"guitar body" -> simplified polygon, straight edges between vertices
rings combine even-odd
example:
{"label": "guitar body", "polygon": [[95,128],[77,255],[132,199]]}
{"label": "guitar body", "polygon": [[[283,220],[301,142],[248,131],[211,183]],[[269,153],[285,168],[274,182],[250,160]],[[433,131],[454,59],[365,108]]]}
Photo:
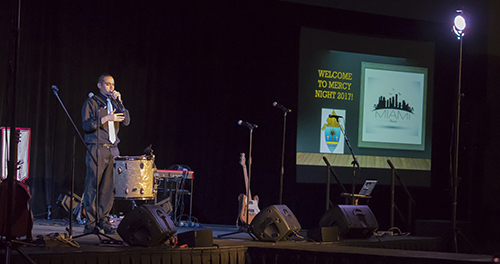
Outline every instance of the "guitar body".
{"label": "guitar body", "polygon": [[[245,183],[245,187],[248,194],[240,194],[238,198],[239,202],[239,220],[243,223],[249,225],[252,221],[255,216],[260,212],[258,205],[259,200],[258,196],[254,196],[253,199],[248,199],[248,197],[251,197],[251,192],[249,188],[249,181],[247,172],[246,168],[246,164],[245,153],[240,153],[240,164],[242,164]],[[247,223],[247,218],[249,219]],[[248,218],[247,216],[248,211]]]}
{"label": "guitar body", "polygon": [[[30,205],[31,196],[29,191],[29,187],[26,183],[17,181],[17,179],[9,179],[8,179],[0,183],[0,236],[7,236],[10,231],[11,236],[18,238],[25,236],[27,240],[32,240],[33,216]],[[15,131],[16,135],[15,154],[14,156],[16,161],[18,160],[17,150],[20,137],[20,132],[16,129]],[[8,211],[7,207],[9,201],[12,201],[12,216],[7,215]],[[9,188],[11,188],[10,183],[12,183],[12,197],[9,197]],[[10,230],[8,230],[8,221],[11,221]],[[9,175],[9,177],[16,178],[15,175]],[[19,168],[16,163],[16,172]],[[11,180],[14,182],[9,182]]]}
{"label": "guitar body", "polygon": [[[245,223],[249,225],[252,221],[255,216],[260,212],[260,210],[258,206],[258,196],[254,196],[252,200],[248,200],[248,197],[244,194],[240,194],[238,198],[239,202],[239,212],[240,210],[239,218],[242,223]],[[248,211],[248,224],[247,222],[247,210]]]}
{"label": "guitar body", "polygon": [[[30,196],[28,187],[25,183],[16,181],[14,182],[13,197],[14,204],[13,209],[11,232],[11,236],[18,238],[25,236],[29,241],[32,237],[33,217],[30,205],[31,196]],[[0,235],[7,235],[7,221],[9,221],[6,212],[6,207],[0,205]],[[6,196],[9,188],[7,181],[3,181],[0,185],[0,201],[5,205],[10,198]]]}

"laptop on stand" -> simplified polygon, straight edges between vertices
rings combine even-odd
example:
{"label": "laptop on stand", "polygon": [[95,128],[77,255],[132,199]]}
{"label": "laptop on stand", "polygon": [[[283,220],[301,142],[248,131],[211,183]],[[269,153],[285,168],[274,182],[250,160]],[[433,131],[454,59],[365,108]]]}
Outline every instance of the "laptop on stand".
{"label": "laptop on stand", "polygon": [[357,205],[360,198],[370,199],[371,198],[371,194],[376,185],[378,181],[379,180],[365,180],[365,181],[362,188],[361,189],[358,194],[342,193],[342,195],[340,196],[349,197],[353,196],[352,197],[354,200],[354,205]]}

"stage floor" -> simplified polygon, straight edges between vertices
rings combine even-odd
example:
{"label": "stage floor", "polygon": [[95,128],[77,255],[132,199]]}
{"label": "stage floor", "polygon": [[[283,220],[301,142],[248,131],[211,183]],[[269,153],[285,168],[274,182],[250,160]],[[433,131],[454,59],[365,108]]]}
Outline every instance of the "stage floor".
{"label": "stage floor", "polygon": [[[36,246],[22,246],[18,248],[37,263],[174,263],[288,263],[335,263],[340,260],[345,263],[380,263],[414,263],[492,263],[493,256],[485,255],[438,252],[431,250],[440,242],[440,238],[411,237],[413,236],[372,237],[368,239],[353,239],[334,242],[312,242],[307,240],[307,230],[302,230],[287,241],[275,242],[255,241],[249,233],[243,232],[230,235],[226,234],[238,231],[236,226],[201,224],[199,227],[177,227],[176,235],[190,231],[211,229],[213,236],[213,246],[209,247],[178,248],[166,243],[157,247],[132,247],[123,242],[123,245],[101,244],[100,237],[95,234],[69,239],[70,243],[62,243],[55,239],[45,240],[47,244]],[[32,232],[34,241],[40,236],[68,237],[69,222],[57,219],[55,220],[35,220]],[[28,263],[26,259],[18,254],[17,250],[11,250],[13,263]],[[83,233],[83,225],[73,224],[72,230],[73,238]],[[121,237],[117,234],[109,237],[122,241]],[[227,235],[219,238],[218,235]],[[7,253],[4,249],[2,254]]]}

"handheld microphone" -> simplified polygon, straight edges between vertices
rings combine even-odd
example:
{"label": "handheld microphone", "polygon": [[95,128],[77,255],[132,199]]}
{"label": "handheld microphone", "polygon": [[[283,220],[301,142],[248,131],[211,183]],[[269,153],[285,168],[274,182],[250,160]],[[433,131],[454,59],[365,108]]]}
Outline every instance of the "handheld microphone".
{"label": "handheld microphone", "polygon": [[344,118],[342,116],[330,114],[329,117],[332,118],[333,117],[337,119],[340,118]]}
{"label": "handheld microphone", "polygon": [[273,106],[281,109],[285,112],[291,112],[292,110],[283,106],[284,105],[281,105],[276,102],[275,103],[274,101]]}
{"label": "handheld microphone", "polygon": [[95,94],[91,92],[88,94],[89,98],[90,98],[94,99],[99,105],[100,106],[104,108],[106,108],[106,104],[98,97],[94,95]]}
{"label": "handheld microphone", "polygon": [[248,122],[245,122],[241,120],[239,120],[238,123],[238,125],[242,125],[246,126],[251,129],[256,128],[259,126],[256,124],[252,124]]}
{"label": "handheld microphone", "polygon": [[121,111],[124,112],[125,110],[125,108],[122,103],[121,100],[117,100],[112,97],[109,97],[114,101],[115,101]]}

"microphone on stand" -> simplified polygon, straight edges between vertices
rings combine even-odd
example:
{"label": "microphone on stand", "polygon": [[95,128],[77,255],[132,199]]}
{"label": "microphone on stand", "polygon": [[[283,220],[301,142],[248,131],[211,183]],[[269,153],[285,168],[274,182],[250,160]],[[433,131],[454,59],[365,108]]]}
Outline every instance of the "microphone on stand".
{"label": "microphone on stand", "polygon": [[91,92],[88,94],[89,98],[90,98],[94,99],[101,107],[106,108],[106,103],[102,101],[103,100],[98,97],[94,95],[95,94]]}
{"label": "microphone on stand", "polygon": [[245,122],[241,120],[239,120],[238,123],[238,125],[241,125],[246,126],[251,129],[256,128],[259,126],[256,124],[252,124],[248,122]]}
{"label": "microphone on stand", "polygon": [[275,103],[274,101],[273,106],[281,109],[285,112],[291,112],[292,110],[283,106],[284,105],[281,105],[276,102]]}
{"label": "microphone on stand", "polygon": [[58,92],[59,90],[56,85],[52,85],[52,89],[54,92]]}

